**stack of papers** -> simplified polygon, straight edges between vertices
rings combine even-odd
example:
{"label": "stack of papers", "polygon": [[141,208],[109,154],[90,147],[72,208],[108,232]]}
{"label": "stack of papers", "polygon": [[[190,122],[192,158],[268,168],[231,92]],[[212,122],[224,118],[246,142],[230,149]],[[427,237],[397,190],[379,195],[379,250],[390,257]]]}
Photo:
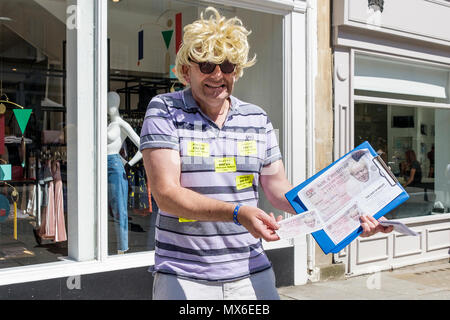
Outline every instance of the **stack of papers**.
{"label": "stack of papers", "polygon": [[[310,232],[325,254],[339,252],[359,235],[362,231],[360,216],[371,216],[378,219],[408,199],[408,195],[382,160],[367,141],[360,145],[306,181],[286,193],[286,198],[297,213],[299,217],[293,217],[285,220],[278,231],[280,238],[295,234],[292,231],[294,225],[298,225],[297,236]],[[307,227],[305,218],[300,217],[305,214],[312,215],[316,221],[315,227]],[[396,223],[397,230],[406,231],[407,227]]]}

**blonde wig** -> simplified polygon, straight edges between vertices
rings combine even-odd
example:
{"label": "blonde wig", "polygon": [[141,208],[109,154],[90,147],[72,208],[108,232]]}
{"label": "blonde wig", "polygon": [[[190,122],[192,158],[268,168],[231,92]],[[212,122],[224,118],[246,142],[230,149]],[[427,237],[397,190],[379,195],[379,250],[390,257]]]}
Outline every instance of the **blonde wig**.
{"label": "blonde wig", "polygon": [[200,19],[184,27],[184,31],[183,42],[177,54],[175,65],[175,73],[180,82],[187,84],[182,68],[193,64],[190,60],[198,62],[204,62],[206,61],[219,64],[226,60],[236,65],[235,73],[238,80],[243,74],[243,69],[254,65],[256,61],[256,54],[251,61],[248,60],[249,46],[247,37],[251,32],[244,27],[241,20],[236,17],[228,19],[220,15],[218,11],[212,7],[207,7],[205,12],[212,11],[214,15],[211,15],[207,21],[203,17],[203,11],[200,16]]}

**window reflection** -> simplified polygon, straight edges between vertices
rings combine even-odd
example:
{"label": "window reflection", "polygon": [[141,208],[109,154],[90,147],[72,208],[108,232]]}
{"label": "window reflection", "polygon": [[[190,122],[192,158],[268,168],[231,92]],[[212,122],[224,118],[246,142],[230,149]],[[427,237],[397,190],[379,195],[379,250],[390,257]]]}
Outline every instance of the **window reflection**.
{"label": "window reflection", "polygon": [[449,144],[450,130],[448,124],[450,120],[450,110],[415,107],[405,107],[376,104],[367,104],[357,103],[355,107],[355,146],[367,140],[383,158],[410,196],[409,200],[385,216],[389,219],[395,219],[446,213],[450,212],[450,151]]}

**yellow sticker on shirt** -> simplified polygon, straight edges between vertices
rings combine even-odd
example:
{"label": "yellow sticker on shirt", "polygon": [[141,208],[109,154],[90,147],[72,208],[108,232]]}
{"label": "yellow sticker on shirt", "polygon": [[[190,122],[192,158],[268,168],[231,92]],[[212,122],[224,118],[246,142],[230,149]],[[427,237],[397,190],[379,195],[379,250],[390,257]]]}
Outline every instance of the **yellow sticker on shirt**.
{"label": "yellow sticker on shirt", "polygon": [[188,156],[205,157],[209,157],[210,155],[210,147],[209,143],[205,143],[199,142],[190,141],[189,143],[188,141],[188,147],[187,152]]}
{"label": "yellow sticker on shirt", "polygon": [[257,153],[257,144],[255,140],[252,140],[248,141],[242,141],[237,143],[238,153],[238,155],[243,156],[256,155]]}
{"label": "yellow sticker on shirt", "polygon": [[179,217],[179,222],[194,222],[198,220],[192,220]]}
{"label": "yellow sticker on shirt", "polygon": [[254,178],[253,174],[249,174],[251,175],[246,175],[236,176],[236,189],[239,190],[247,188],[252,187],[253,183],[253,178]]}
{"label": "yellow sticker on shirt", "polygon": [[226,172],[236,172],[236,161],[234,157],[228,157],[226,158],[220,158],[214,159],[215,167],[215,172],[221,172],[219,173]]}

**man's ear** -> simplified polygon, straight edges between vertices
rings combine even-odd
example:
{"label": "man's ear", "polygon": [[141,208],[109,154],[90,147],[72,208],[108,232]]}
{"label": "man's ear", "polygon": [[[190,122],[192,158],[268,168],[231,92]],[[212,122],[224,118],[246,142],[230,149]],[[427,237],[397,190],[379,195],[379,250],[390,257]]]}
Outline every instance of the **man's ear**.
{"label": "man's ear", "polygon": [[184,77],[188,85],[189,84],[190,84],[189,67],[190,66],[183,65],[182,68],[183,77]]}

